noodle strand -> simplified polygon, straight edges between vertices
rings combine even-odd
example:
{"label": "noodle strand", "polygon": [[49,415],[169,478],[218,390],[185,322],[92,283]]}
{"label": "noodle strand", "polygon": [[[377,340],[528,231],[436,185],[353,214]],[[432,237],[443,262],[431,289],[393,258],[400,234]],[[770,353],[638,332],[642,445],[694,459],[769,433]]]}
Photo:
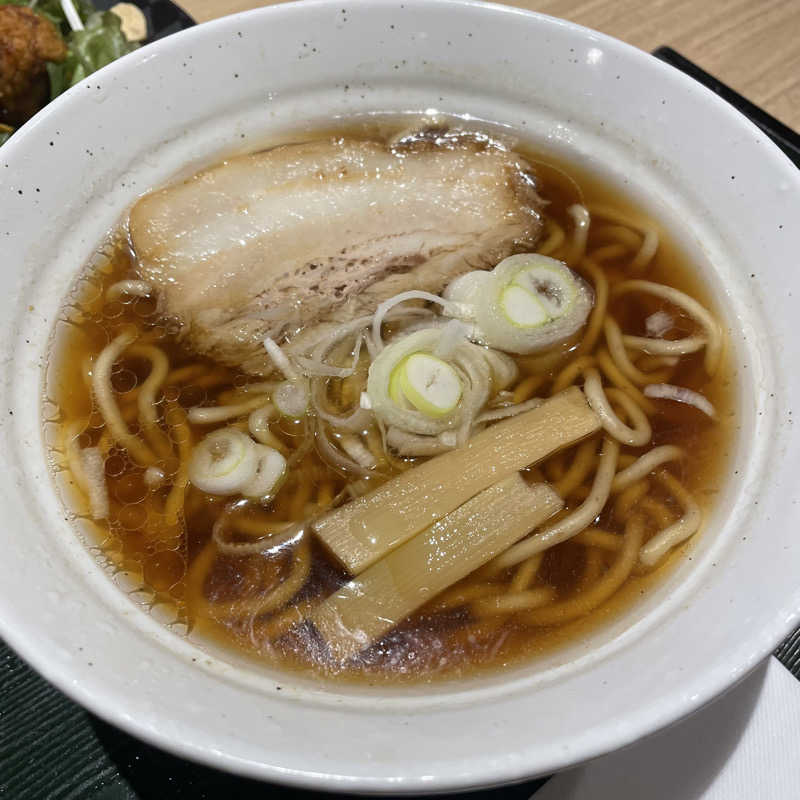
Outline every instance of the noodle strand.
{"label": "noodle strand", "polygon": [[493,569],[497,571],[513,566],[535,554],[567,540],[590,525],[603,508],[610,494],[611,486],[616,469],[619,446],[617,442],[610,438],[605,438],[599,464],[589,496],[582,505],[558,521],[544,527],[540,532],[514,545],[491,562]]}
{"label": "noodle strand", "polygon": [[156,395],[160,390],[167,376],[169,369],[169,362],[165,353],[159,348],[153,345],[133,345],[127,349],[130,356],[145,358],[151,362],[151,371],[140,387],[136,398],[141,430],[150,445],[163,459],[172,455],[172,445],[158,424]]}
{"label": "noodle strand", "polygon": [[699,529],[702,519],[702,513],[694,500],[679,481],[667,471],[657,474],[657,479],[669,490],[682,506],[683,514],[677,522],[660,531],[641,548],[640,559],[645,566],[654,566],[667,552],[693,535]]}
{"label": "noodle strand", "polygon": [[[600,419],[604,429],[619,442],[638,447],[645,445],[650,441],[652,434],[651,426],[644,412],[622,391],[611,389],[605,391],[602,386],[600,376],[596,369],[592,368],[586,371],[584,389],[587,401]],[[630,427],[624,423],[613,410],[609,401],[610,396],[621,405],[634,423],[634,427]]]}
{"label": "noodle strand", "polygon": [[520,619],[528,625],[547,626],[562,624],[586,615],[611,597],[627,580],[633,569],[640,550],[644,527],[641,517],[634,515],[627,522],[623,539],[623,544],[615,561],[611,567],[599,581],[575,597],[519,615]]}
{"label": "noodle strand", "polygon": [[[707,337],[705,358],[704,365],[709,376],[715,374],[721,359],[723,342],[722,333],[719,324],[706,308],[693,298],[672,287],[661,284],[643,280],[626,280],[616,285],[614,289],[614,296],[619,296],[626,293],[639,291],[653,295],[664,299],[683,310],[697,322],[703,329]],[[662,355],[675,353],[677,351],[661,351],[645,350],[654,354]],[[626,339],[626,345],[633,346],[630,339]]]}
{"label": "noodle strand", "polygon": [[133,329],[126,329],[104,348],[98,356],[94,366],[92,377],[92,388],[99,410],[112,437],[121,448],[126,449],[134,460],[142,466],[151,466],[157,461],[157,457],[144,442],[130,432],[120,414],[119,408],[115,400],[110,378],[113,365],[122,354],[136,339],[138,334]]}

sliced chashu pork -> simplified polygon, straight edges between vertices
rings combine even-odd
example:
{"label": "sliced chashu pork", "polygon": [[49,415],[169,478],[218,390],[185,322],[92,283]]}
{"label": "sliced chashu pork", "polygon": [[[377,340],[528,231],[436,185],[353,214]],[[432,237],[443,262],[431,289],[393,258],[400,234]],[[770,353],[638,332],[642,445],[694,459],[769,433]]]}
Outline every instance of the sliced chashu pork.
{"label": "sliced chashu pork", "polygon": [[130,234],[140,277],[156,286],[162,312],[180,318],[183,338],[193,350],[255,374],[271,371],[262,344],[263,337],[325,321],[372,312],[381,300],[411,288],[438,293],[453,278],[476,267],[489,268],[513,251],[531,247],[540,230],[539,199],[530,167],[514,153],[470,135],[449,134],[390,147],[376,142],[339,139],[284,146],[231,160],[141,199],[130,213]]}

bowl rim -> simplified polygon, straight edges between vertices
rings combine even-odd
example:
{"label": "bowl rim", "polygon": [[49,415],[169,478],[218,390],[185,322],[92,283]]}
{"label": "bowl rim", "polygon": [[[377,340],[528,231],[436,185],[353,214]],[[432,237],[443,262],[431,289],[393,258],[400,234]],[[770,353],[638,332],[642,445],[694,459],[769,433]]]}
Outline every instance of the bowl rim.
{"label": "bowl rim", "polygon": [[[433,781],[412,776],[400,787],[394,786],[385,777],[341,776],[289,770],[273,765],[244,761],[231,754],[218,751],[212,755],[208,748],[174,739],[115,705],[116,696],[107,694],[99,673],[88,674],[77,667],[72,673],[50,667],[46,654],[37,648],[34,632],[15,627],[13,617],[2,614],[0,618],[0,633],[16,652],[57,688],[101,718],[147,742],[181,757],[213,765],[231,772],[299,787],[343,791],[407,793],[451,791],[478,787],[474,782],[464,783],[457,775],[437,776]],[[800,613],[800,593],[800,588],[775,614],[773,624],[743,638],[735,650],[736,662],[732,670],[730,655],[727,663],[718,663],[705,672],[695,691],[675,700],[671,705],[630,717],[626,727],[610,727],[602,741],[574,750],[551,764],[554,770],[606,753],[630,743],[686,716],[709,702],[751,671],[793,628]],[[758,129],[726,102],[675,69],[644,52],[617,39],[570,22],[527,10],[472,0],[407,0],[407,6],[421,8],[446,5],[487,13],[532,19],[547,25],[556,25],[583,37],[590,35],[593,40],[624,54],[635,63],[645,64],[702,93],[707,101],[733,125],[753,131]],[[331,0],[298,0],[291,2],[252,10],[204,23],[155,43],[104,68],[105,75],[124,71],[146,52],[168,49],[172,40],[194,37],[199,41],[205,36],[241,25],[255,17],[302,13],[338,5]],[[514,771],[501,764],[481,769],[481,787],[528,780],[532,775],[523,770]],[[788,174],[799,187],[796,168],[775,144],[763,137],[762,155]],[[77,87],[44,108],[28,125],[41,125],[67,111],[72,98],[77,94]],[[381,4],[377,0],[362,0],[356,4],[362,9]],[[27,125],[13,138],[22,143]],[[17,143],[12,140],[9,144],[13,154]]]}

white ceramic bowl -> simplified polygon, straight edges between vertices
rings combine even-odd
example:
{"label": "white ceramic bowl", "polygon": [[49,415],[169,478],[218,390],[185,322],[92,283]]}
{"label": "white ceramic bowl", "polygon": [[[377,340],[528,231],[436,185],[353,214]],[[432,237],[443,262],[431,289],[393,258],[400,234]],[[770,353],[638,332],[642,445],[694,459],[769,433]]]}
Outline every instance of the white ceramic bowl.
{"label": "white ceramic bowl", "polygon": [[[791,163],[736,111],[684,76],[629,46],[561,21],[480,2],[310,2],[228,17],[160,41],[106,68],[49,106],[0,150],[0,258],[4,282],[0,305],[4,366],[0,402],[5,467],[0,478],[0,634],[52,683],[108,721],[174,753],[239,773],[280,782],[337,790],[391,792],[434,791],[490,785],[546,773],[617,748],[686,715],[740,679],[795,625],[800,604],[800,514],[795,504],[800,444],[791,409],[800,391],[797,324],[800,178]],[[429,108],[496,121],[580,162],[620,185],[677,234],[702,269],[728,319],[737,365],[740,423],[731,474],[692,558],[623,619],[542,662],[479,681],[391,691],[326,688],[231,661],[172,634],[115,585],[66,522],[46,464],[39,403],[48,339],[59,305],[79,267],[136,196],[184,168],[285,137],[315,121],[367,111]]]}

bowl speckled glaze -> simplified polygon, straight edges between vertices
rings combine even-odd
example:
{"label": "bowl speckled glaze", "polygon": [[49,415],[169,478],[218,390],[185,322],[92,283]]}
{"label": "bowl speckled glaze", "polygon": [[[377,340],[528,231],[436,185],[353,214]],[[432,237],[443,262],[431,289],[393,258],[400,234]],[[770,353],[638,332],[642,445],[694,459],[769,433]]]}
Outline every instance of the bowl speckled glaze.
{"label": "bowl speckled glaze", "polygon": [[[640,51],[567,22],[482,3],[433,1],[335,3],[308,1],[224,18],[144,48],[92,76],[46,108],[0,150],[0,257],[6,285],[0,299],[4,368],[0,401],[5,468],[0,476],[0,634],[45,677],[102,718],[174,753],[241,774],[320,789],[368,792],[433,792],[491,785],[550,772],[622,746],[686,715],[733,684],[765,656],[795,624],[800,606],[800,515],[796,503],[800,447],[791,409],[800,392],[797,325],[800,178],[795,167],[754,126],[704,88]],[[266,145],[333,118],[368,112],[430,109],[494,121],[618,184],[673,232],[703,271],[727,320],[738,371],[739,429],[729,477],[693,554],[664,583],[613,624],[537,662],[485,678],[412,688],[335,687],[261,669],[171,633],[90,553],[67,520],[47,465],[41,406],[48,340],[63,297],[87,257],[137,196],[184,170],[230,153]]]}

